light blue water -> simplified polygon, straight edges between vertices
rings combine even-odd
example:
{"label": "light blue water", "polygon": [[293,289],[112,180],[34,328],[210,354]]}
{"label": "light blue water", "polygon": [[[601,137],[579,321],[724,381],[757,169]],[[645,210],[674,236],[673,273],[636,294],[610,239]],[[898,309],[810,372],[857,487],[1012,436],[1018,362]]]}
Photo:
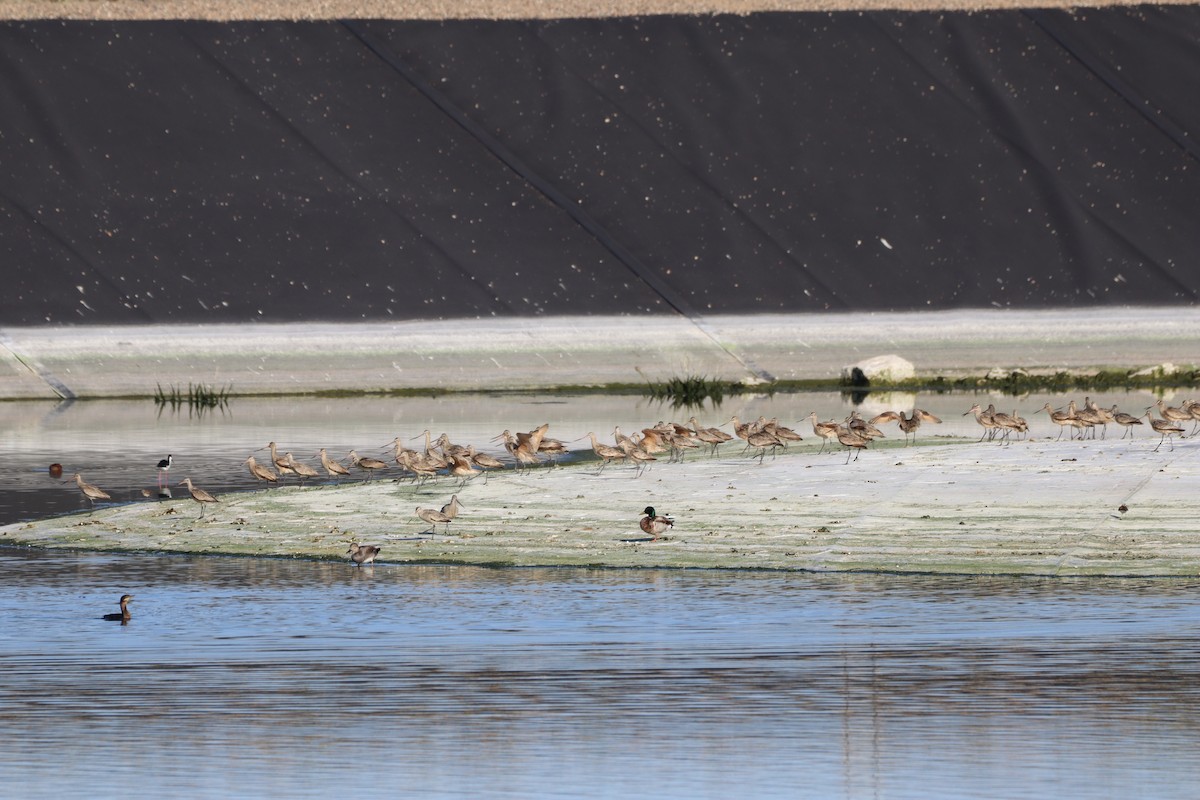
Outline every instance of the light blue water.
{"label": "light blue water", "polygon": [[[994,798],[1191,798],[1200,780],[1200,580],[1083,580],[665,571],[518,570],[385,566],[359,570],[347,565],[295,561],[43,553],[0,549],[0,601],[7,613],[0,631],[0,794],[13,797],[171,797]],[[102,621],[124,591],[136,595],[129,624]]]}

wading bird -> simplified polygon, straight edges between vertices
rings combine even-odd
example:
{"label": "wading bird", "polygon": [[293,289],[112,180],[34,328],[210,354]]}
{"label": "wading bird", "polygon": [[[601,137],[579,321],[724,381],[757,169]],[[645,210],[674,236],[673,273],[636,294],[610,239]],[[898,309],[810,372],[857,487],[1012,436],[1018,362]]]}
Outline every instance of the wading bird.
{"label": "wading bird", "polygon": [[380,552],[382,548],[372,545],[361,545],[357,543],[351,543],[347,552],[355,565],[360,567],[365,564],[369,565],[373,562]]}
{"label": "wading bird", "polygon": [[200,488],[194,486],[189,476],[185,478],[179,485],[186,485],[189,491],[191,498],[200,505],[200,514],[198,518],[203,517],[206,504],[219,502],[220,501],[208,492]]}

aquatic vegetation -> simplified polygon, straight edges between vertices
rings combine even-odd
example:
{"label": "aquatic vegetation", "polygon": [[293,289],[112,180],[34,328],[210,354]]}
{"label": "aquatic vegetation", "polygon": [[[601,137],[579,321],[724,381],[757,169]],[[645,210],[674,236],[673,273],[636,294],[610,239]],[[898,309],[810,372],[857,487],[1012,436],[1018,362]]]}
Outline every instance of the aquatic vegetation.
{"label": "aquatic vegetation", "polygon": [[167,390],[157,383],[154,399],[160,410],[169,405],[173,411],[185,406],[191,411],[201,412],[218,408],[223,409],[228,406],[232,390],[232,385],[217,388],[204,384],[193,384],[189,382],[186,391],[173,385]]}

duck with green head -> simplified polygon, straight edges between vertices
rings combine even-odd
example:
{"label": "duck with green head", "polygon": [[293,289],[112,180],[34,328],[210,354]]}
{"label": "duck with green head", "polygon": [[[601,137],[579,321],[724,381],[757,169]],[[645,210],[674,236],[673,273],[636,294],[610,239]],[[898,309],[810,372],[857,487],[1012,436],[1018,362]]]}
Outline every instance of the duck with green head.
{"label": "duck with green head", "polygon": [[669,529],[673,528],[674,520],[667,516],[658,516],[653,506],[649,506],[644,509],[639,525],[642,531],[651,535],[653,541],[657,541],[660,535]]}

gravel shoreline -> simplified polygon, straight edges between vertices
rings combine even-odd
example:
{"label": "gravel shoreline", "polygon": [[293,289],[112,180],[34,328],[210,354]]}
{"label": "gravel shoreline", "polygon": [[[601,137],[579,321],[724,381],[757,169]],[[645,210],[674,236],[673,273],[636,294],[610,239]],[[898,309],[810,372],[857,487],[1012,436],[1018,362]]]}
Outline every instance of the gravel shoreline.
{"label": "gravel shoreline", "polygon": [[[21,0],[14,2],[0,1],[0,19],[150,20],[183,19],[222,21],[249,20],[312,20],[345,18],[402,20],[599,18],[657,15],[685,15],[746,14],[762,12],[900,11],[946,10],[973,11],[1032,8],[1093,8],[1136,4],[1101,0],[1074,4],[1044,0],[602,0],[541,0],[517,2],[510,0],[426,0],[417,3],[382,0],[324,0],[300,3],[283,0],[258,0],[254,2],[195,0],[172,0],[161,2],[141,2],[137,0]],[[1193,3],[1168,0],[1163,5],[1185,5]]]}

